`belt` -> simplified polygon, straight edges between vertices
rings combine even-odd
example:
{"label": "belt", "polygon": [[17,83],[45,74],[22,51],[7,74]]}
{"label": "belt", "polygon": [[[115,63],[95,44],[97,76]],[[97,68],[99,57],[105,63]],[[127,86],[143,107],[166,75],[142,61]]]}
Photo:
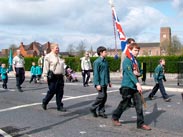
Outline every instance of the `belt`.
{"label": "belt", "polygon": [[63,77],[63,74],[54,74],[54,77],[57,78]]}

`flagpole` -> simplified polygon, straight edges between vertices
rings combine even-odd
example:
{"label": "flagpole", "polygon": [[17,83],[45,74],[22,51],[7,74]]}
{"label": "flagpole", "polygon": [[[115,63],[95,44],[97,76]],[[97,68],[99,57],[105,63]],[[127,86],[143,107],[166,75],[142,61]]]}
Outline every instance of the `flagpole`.
{"label": "flagpole", "polygon": [[[114,36],[115,44],[115,59],[118,59],[117,44],[116,31],[115,23],[113,15],[113,11],[112,13],[112,17],[113,25]],[[111,0],[109,0],[109,3],[111,7],[111,10],[114,6],[113,1]]]}
{"label": "flagpole", "polygon": [[[141,94],[141,100],[144,106],[144,108],[147,108],[147,105],[143,95],[142,94],[141,92],[140,96]],[[109,0],[109,4],[110,4],[112,10],[114,7],[114,5],[113,0]],[[114,35],[116,35],[116,34],[115,23],[113,18],[114,32],[115,30]],[[121,62],[122,60],[123,55],[122,57],[123,54],[123,52],[121,56]],[[117,44],[116,40],[116,36],[115,37],[115,45],[116,43]],[[116,45],[114,46],[118,47]],[[122,65],[122,62],[121,63]],[[122,70],[122,67],[121,68]]]}

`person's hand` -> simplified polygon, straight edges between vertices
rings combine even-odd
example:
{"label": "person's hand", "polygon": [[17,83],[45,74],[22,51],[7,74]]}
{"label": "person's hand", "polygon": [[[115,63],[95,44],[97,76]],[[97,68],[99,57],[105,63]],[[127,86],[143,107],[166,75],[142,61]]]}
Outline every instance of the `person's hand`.
{"label": "person's hand", "polygon": [[99,85],[97,85],[96,88],[99,92],[101,90],[101,86]]}
{"label": "person's hand", "polygon": [[165,81],[163,82],[166,82],[166,78],[162,79]]}
{"label": "person's hand", "polygon": [[16,76],[16,71],[13,71],[15,76]]}
{"label": "person's hand", "polygon": [[133,72],[135,76],[140,76],[140,73],[136,70],[133,71]]}
{"label": "person's hand", "polygon": [[47,84],[48,80],[47,77],[44,77],[44,80]]}
{"label": "person's hand", "polygon": [[137,90],[138,90],[141,95],[142,93],[142,88],[139,82],[138,84],[137,82],[136,87],[137,85]]}
{"label": "person's hand", "polygon": [[113,84],[109,83],[109,87],[112,87],[112,85]]}

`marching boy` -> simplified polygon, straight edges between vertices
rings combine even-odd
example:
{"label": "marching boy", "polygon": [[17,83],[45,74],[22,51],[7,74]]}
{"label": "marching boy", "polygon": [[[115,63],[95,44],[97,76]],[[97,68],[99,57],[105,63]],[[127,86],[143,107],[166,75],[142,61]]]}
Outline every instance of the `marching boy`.
{"label": "marching boy", "polygon": [[2,67],[1,70],[1,76],[3,83],[2,87],[5,89],[7,89],[8,76],[7,73],[9,72],[7,68],[6,69],[6,64],[3,63],[1,66]]}

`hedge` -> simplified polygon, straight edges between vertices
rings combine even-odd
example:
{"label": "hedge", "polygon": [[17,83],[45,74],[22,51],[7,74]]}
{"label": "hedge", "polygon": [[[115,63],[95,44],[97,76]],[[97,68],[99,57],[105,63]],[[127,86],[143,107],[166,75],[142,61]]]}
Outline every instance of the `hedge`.
{"label": "hedge", "polygon": [[[155,67],[158,65],[160,59],[163,58],[166,60],[166,72],[169,73],[177,73],[178,71],[178,63],[181,61],[183,61],[183,56],[150,56],[146,57],[138,57],[138,59],[141,63],[142,62],[146,63],[146,68],[147,72],[153,72]],[[81,71],[80,58],[78,57],[64,57],[66,64],[72,68],[73,70],[78,72]],[[115,72],[119,71],[120,67],[120,58],[118,59],[114,59],[114,57],[106,57],[106,59],[109,63],[110,69],[111,72]],[[38,59],[38,57],[34,57],[32,58],[25,58],[25,63],[26,61],[25,68],[26,70],[30,70],[33,61],[37,63]],[[8,65],[8,58],[0,58],[0,62]],[[98,57],[91,57],[91,62],[93,65],[94,60]],[[182,69],[183,69],[183,68],[179,68]]]}

